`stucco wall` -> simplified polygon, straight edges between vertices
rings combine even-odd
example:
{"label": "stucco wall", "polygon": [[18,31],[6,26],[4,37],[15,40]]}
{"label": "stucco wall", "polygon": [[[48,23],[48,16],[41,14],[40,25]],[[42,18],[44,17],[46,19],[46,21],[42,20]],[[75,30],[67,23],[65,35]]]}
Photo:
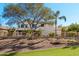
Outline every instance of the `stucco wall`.
{"label": "stucco wall", "polygon": [[8,31],[6,30],[0,30],[0,36],[7,36],[8,35]]}
{"label": "stucco wall", "polygon": [[[53,32],[54,34],[55,32],[55,27],[51,25],[46,25],[43,27],[38,28],[41,30],[42,30],[42,35],[48,35],[48,34]],[[60,37],[61,33],[61,28],[57,28],[57,33]]]}

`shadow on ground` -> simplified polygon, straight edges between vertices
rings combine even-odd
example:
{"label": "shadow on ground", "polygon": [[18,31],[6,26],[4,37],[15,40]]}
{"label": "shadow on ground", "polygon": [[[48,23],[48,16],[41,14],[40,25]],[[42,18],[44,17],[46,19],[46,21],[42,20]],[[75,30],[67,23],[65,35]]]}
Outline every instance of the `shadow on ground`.
{"label": "shadow on ground", "polygon": [[79,48],[79,46],[65,46],[67,47],[63,47],[62,49],[66,49],[70,48],[72,50]]}
{"label": "shadow on ground", "polygon": [[17,54],[17,52],[12,52],[8,53],[5,53],[0,55],[1,56],[15,56],[13,55]]}

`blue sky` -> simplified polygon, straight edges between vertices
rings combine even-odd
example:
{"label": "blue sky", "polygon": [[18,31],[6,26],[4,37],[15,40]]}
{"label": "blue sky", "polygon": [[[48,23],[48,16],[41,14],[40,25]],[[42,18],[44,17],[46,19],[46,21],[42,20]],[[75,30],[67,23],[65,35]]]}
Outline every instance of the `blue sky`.
{"label": "blue sky", "polygon": [[79,4],[76,3],[72,4],[74,3],[69,4],[65,3],[52,3],[54,4],[50,3],[52,4],[45,4],[45,5],[55,11],[59,10],[61,13],[60,15],[62,16],[62,15],[66,16],[67,20],[66,22],[62,21],[58,21],[58,24],[61,25],[70,25],[72,23],[79,23]]}
{"label": "blue sky", "polygon": [[[58,21],[58,25],[68,25],[72,23],[79,23],[79,4],[75,3],[67,4],[69,3],[45,3],[45,6],[50,8],[54,11],[55,11],[59,10],[60,12],[60,16],[64,15],[65,17],[66,15],[67,21],[65,23],[62,19],[62,21]],[[6,4],[0,3],[0,16],[3,12],[3,8],[7,5]],[[0,17],[1,21],[0,19],[0,22],[4,25],[6,21],[6,19],[3,19]]]}

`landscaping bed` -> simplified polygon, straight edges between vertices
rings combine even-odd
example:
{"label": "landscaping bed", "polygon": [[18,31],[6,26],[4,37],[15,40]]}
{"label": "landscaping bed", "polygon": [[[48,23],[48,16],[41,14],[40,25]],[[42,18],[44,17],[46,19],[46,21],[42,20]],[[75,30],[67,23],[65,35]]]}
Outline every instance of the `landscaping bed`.
{"label": "landscaping bed", "polygon": [[41,38],[32,40],[22,39],[18,40],[14,39],[8,39],[0,40],[0,52],[4,53],[2,52],[6,53],[7,52],[11,52],[15,51],[13,52],[19,51],[17,52],[21,51],[22,52],[26,51],[29,52],[27,51],[38,50],[42,50],[50,48],[60,48],[74,46],[79,46],[79,42],[76,41],[76,40],[62,39],[57,40],[54,38],[46,38],[48,39],[44,38]]}

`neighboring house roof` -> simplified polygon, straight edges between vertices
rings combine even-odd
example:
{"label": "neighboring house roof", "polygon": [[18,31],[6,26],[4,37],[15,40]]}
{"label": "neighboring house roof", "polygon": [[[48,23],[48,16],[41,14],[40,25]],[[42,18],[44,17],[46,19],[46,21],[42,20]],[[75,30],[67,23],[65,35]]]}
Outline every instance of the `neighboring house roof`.
{"label": "neighboring house roof", "polygon": [[2,26],[1,25],[0,30],[8,30],[10,28]]}
{"label": "neighboring house roof", "polygon": [[6,29],[0,28],[0,30],[8,30]]}

